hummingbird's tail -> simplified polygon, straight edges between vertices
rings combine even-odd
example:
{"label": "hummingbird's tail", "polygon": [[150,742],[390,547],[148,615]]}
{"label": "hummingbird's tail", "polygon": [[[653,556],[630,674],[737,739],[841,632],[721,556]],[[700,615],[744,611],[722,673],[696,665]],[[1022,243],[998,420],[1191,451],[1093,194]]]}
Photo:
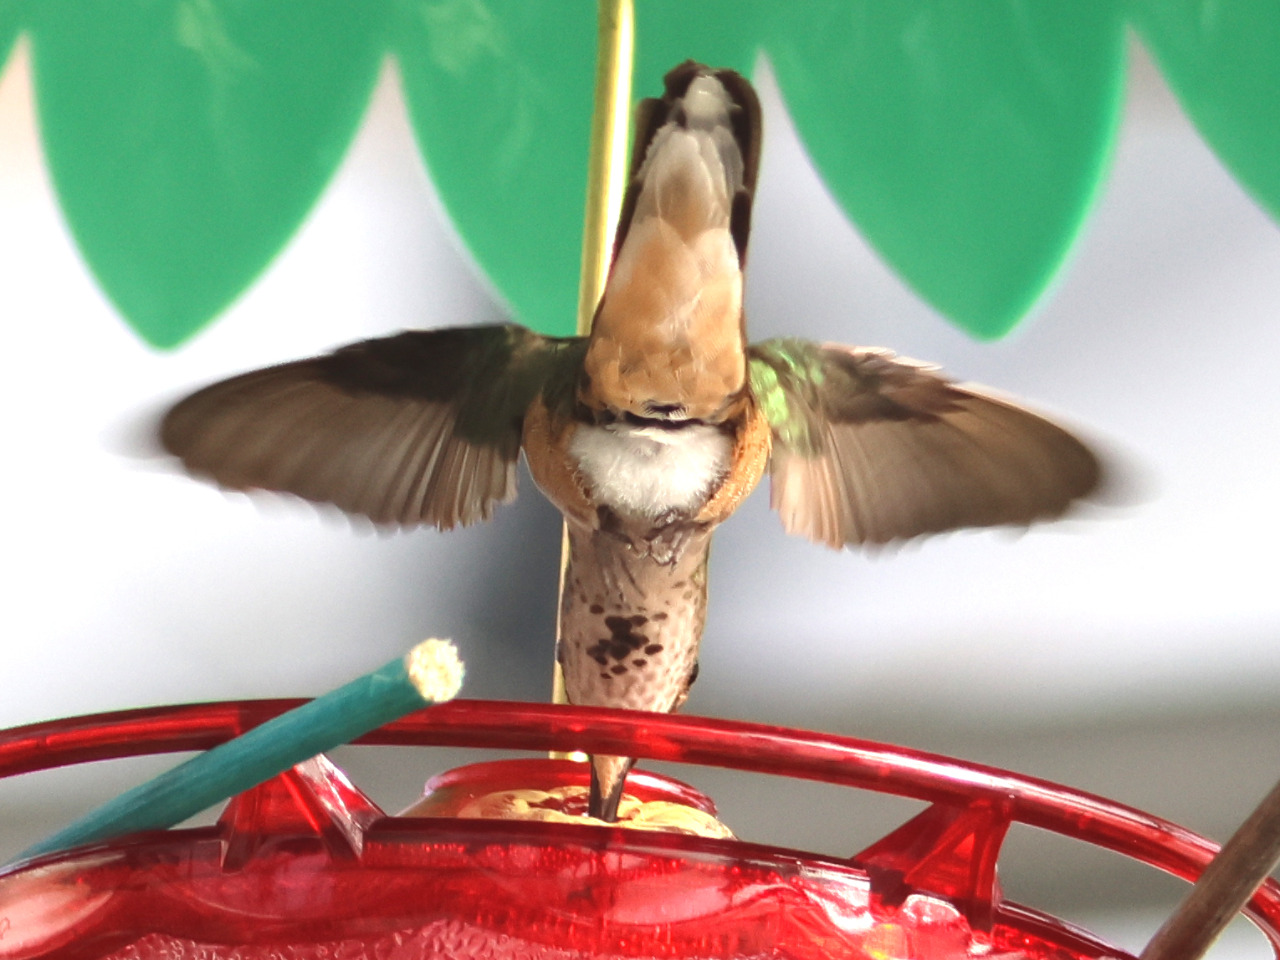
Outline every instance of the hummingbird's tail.
{"label": "hummingbird's tail", "polygon": [[604,755],[592,755],[591,760],[591,780],[588,815],[607,822],[615,822],[627,775],[634,762],[634,758]]}
{"label": "hummingbird's tail", "polygon": [[759,102],[750,84],[736,72],[687,61],[666,74],[664,97],[643,100],[638,108],[629,183],[621,212],[615,244],[615,258],[635,223],[655,215],[664,218],[681,233],[717,226],[728,227],[742,268],[745,264],[751,209],[758,171],[762,128]]}
{"label": "hummingbird's tail", "polygon": [[612,266],[592,327],[579,398],[588,408],[614,415],[628,414],[646,419],[673,422],[700,420],[716,423],[735,411],[746,386],[746,344],[742,305],[743,275],[761,132],[759,104],[748,82],[736,73],[687,62],[668,73],[664,97],[644,100],[639,109],[631,178],[620,213]]}

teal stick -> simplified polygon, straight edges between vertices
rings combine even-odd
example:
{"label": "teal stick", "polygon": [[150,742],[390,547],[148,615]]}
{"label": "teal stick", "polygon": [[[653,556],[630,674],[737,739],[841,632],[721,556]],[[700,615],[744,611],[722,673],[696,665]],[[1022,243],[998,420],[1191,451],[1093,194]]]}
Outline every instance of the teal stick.
{"label": "teal stick", "polygon": [[118,796],[23,852],[18,859],[26,859],[139,831],[165,829],[262,782],[319,753],[334,748],[424,706],[453,699],[461,685],[463,667],[450,641],[432,639],[419,644],[408,655],[219,745]]}

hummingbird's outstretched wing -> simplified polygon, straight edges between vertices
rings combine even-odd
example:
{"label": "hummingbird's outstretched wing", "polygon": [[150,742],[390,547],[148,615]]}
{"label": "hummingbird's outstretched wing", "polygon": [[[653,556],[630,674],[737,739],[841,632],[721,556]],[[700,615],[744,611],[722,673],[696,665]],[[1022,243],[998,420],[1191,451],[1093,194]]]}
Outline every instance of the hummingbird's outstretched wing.
{"label": "hummingbird's outstretched wing", "polygon": [[161,425],[161,441],[192,473],[207,475],[226,488],[282,491],[368,517],[379,524],[430,524],[445,529],[489,518],[495,504],[513,499],[524,415],[535,395],[559,376],[571,376],[582,355],[582,341],[549,339],[513,324],[410,332],[351,344],[321,357],[274,366],[215,383],[182,400],[167,413]]}
{"label": "hummingbird's outstretched wing", "polygon": [[1061,514],[1071,502],[1095,489],[1102,473],[1097,459],[1078,439],[1048,420],[976,387],[953,384],[932,367],[882,351],[783,339],[753,345],[749,352],[752,389],[772,428],[771,500],[787,531],[838,548],[846,544],[881,543],[968,526],[1022,525]]}

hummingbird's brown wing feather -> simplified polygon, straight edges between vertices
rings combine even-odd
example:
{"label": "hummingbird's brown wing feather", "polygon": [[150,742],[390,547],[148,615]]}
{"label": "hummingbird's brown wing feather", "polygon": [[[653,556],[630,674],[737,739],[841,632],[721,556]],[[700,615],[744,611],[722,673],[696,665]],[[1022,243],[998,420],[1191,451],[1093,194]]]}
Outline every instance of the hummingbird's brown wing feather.
{"label": "hummingbird's brown wing feather", "polygon": [[772,426],[771,500],[787,531],[836,547],[848,544],[882,543],[969,526],[1023,525],[1060,515],[1073,501],[1093,491],[1100,479],[1099,462],[1083,443],[1054,423],[982,388],[952,383],[932,367],[882,351],[777,339],[750,347],[752,390]]}
{"label": "hummingbird's brown wing feather", "polygon": [[569,375],[581,358],[580,341],[548,339],[516,325],[414,331],[353,344],[324,356],[258,370],[211,385],[176,404],[161,425],[161,442],[194,473],[207,475],[226,488],[282,490],[387,524],[412,525],[424,523],[446,529],[488,518],[495,504],[514,498],[523,417],[535,395],[558,374]]}

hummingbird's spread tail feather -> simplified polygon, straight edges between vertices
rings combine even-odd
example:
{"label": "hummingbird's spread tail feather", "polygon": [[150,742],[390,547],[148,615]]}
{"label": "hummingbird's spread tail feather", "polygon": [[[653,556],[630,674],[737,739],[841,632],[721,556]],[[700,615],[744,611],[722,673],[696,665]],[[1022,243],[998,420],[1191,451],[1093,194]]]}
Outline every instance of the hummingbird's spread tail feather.
{"label": "hummingbird's spread tail feather", "polygon": [[710,167],[712,153],[728,174],[730,211],[729,221],[740,263],[745,266],[752,202],[758,174],[762,126],[760,106],[754,90],[742,76],[731,70],[709,68],[693,61],[687,61],[666,73],[664,97],[645,99],[638,106],[628,190],[623,200],[614,247],[615,261],[629,233],[656,142],[663,139],[663,130],[683,129],[703,138]]}
{"label": "hummingbird's spread tail feather", "polygon": [[742,273],[758,157],[759,105],[750,87],[735,74],[687,63],[669,73],[664,98],[644,102],[640,116],[644,127],[636,141],[632,179],[623,205],[610,275],[593,326],[581,399],[590,408],[653,419],[714,421],[725,416],[746,387],[745,335],[742,318]]}

